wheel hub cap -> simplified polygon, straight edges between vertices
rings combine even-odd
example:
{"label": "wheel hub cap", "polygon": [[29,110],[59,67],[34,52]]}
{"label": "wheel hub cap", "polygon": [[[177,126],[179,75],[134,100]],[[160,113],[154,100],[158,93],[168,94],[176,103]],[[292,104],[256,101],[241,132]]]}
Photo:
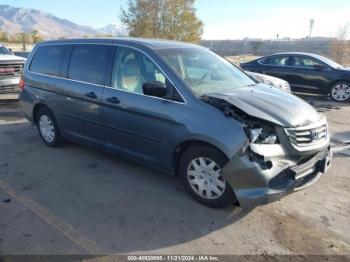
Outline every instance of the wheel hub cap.
{"label": "wheel hub cap", "polygon": [[51,119],[46,115],[42,115],[39,120],[39,125],[40,131],[44,140],[50,143],[54,140],[55,136],[55,132],[53,123]]}
{"label": "wheel hub cap", "polygon": [[200,157],[191,161],[188,167],[187,172],[187,178],[193,190],[201,197],[207,199],[216,199],[220,197],[224,193],[226,185],[226,181],[221,174],[221,170],[218,164],[212,160],[204,157]]}

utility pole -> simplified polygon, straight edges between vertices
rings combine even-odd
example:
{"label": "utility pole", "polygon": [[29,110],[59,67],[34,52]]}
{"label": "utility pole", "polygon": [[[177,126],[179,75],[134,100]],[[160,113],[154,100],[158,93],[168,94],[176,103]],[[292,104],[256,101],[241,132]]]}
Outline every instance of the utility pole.
{"label": "utility pole", "polygon": [[315,20],[314,19],[310,19],[309,30],[309,38],[311,38],[313,29],[314,28]]}
{"label": "utility pole", "polygon": [[243,54],[243,62],[245,62],[245,59],[246,51],[249,40],[250,39],[246,38],[244,39]]}

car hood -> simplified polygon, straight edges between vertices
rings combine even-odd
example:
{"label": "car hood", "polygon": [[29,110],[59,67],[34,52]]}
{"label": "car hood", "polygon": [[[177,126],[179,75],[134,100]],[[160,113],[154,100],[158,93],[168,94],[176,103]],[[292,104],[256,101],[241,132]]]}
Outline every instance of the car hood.
{"label": "car hood", "polygon": [[304,126],[319,121],[322,117],[312,106],[301,99],[293,95],[273,87],[271,87],[261,84],[259,84],[253,87],[240,88],[224,93],[211,93],[206,96],[224,100],[251,116],[258,118],[286,127],[293,127]]}
{"label": "car hood", "polygon": [[18,56],[12,55],[7,55],[1,54],[0,57],[0,63],[7,62],[23,62],[23,64],[26,60],[27,59]]}
{"label": "car hood", "polygon": [[286,81],[279,78],[263,74],[252,72],[247,71],[247,73],[254,76],[259,77],[263,80],[263,79],[267,79],[271,81],[275,81],[281,83],[285,83]]}
{"label": "car hood", "polygon": [[289,83],[287,81],[271,76],[263,74],[256,73],[254,72],[246,71],[246,73],[247,73],[259,82],[266,85],[276,87],[283,90],[287,92],[291,92]]}

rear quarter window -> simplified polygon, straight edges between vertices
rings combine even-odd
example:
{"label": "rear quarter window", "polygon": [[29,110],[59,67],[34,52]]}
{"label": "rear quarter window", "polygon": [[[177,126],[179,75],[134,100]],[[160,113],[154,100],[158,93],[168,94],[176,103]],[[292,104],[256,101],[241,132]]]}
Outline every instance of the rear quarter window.
{"label": "rear quarter window", "polygon": [[72,52],[71,57],[68,73],[68,78],[70,79],[101,85],[105,85],[106,75],[106,69],[110,56],[110,46],[104,45],[95,45],[83,44],[81,45],[75,45]]}
{"label": "rear quarter window", "polygon": [[258,63],[265,65],[267,65],[269,61],[269,58],[264,58],[257,61],[260,62]]}
{"label": "rear quarter window", "polygon": [[263,64],[264,65],[268,65],[283,66],[287,66],[288,64],[288,62],[289,56],[274,56],[272,57],[264,58],[260,60],[259,59],[259,63]]}
{"label": "rear quarter window", "polygon": [[30,71],[37,73],[54,76],[58,76],[59,75],[61,63],[64,55],[65,46],[63,45],[49,45],[45,46],[40,46],[35,53],[35,54],[30,65]]}

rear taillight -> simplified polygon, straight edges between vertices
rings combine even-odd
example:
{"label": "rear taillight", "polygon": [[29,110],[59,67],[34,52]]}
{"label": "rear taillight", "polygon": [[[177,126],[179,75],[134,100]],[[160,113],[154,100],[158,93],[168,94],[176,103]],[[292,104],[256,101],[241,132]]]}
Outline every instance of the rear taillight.
{"label": "rear taillight", "polygon": [[22,91],[25,87],[25,82],[23,78],[23,75],[20,79],[19,83],[19,87]]}

